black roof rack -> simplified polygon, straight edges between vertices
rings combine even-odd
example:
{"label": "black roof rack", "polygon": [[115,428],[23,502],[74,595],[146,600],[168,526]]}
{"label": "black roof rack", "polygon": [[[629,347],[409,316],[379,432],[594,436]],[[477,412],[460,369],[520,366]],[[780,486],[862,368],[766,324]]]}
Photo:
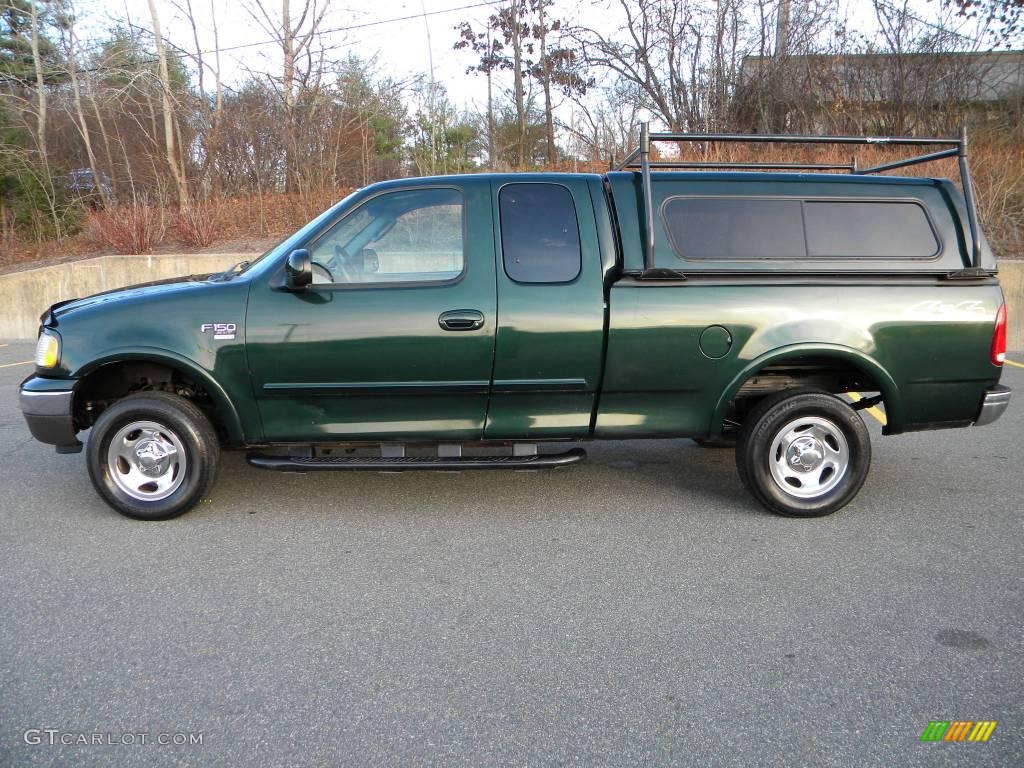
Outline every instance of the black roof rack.
{"label": "black roof rack", "polygon": [[[648,123],[641,123],[640,146],[616,166],[616,170],[637,169],[641,170],[645,216],[644,273],[654,277],[663,276],[664,270],[656,270],[654,266],[654,221],[650,173],[652,169],[717,169],[728,168],[748,170],[759,169],[783,170],[844,171],[860,175],[874,174],[957,156],[972,244],[972,268],[980,268],[981,250],[976,202],[967,159],[967,136],[964,127],[957,138],[925,137],[819,136],[809,135],[699,133],[651,133]],[[848,164],[818,164],[739,162],[698,162],[650,161],[651,142],[693,143],[698,142],[723,142],[746,143],[912,146],[944,146],[944,149],[859,170],[855,159]]]}

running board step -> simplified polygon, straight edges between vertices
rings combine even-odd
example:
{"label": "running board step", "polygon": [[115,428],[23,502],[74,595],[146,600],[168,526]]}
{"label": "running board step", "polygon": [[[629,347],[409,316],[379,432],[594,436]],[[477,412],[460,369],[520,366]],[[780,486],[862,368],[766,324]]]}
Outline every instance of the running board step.
{"label": "running board step", "polygon": [[554,468],[578,463],[586,457],[586,451],[582,448],[574,448],[563,453],[519,456],[417,457],[367,457],[335,456],[303,457],[251,454],[247,454],[247,462],[256,468],[288,472],[331,471],[375,471],[394,472],[418,470],[448,471],[506,469],[511,470],[526,469],[533,470]]}

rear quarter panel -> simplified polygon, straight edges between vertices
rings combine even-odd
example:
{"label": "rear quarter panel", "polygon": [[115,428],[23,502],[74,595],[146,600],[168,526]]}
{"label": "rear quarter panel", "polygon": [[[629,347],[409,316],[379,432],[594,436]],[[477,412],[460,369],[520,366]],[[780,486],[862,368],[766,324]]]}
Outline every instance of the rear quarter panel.
{"label": "rear quarter panel", "polygon": [[[644,437],[697,436],[717,433],[730,399],[749,376],[766,365],[807,356],[834,356],[860,368],[878,381],[886,400],[889,433],[975,419],[983,391],[998,381],[1001,370],[989,361],[990,341],[1002,293],[996,284],[938,286],[937,282],[897,285],[885,280],[860,284],[808,280],[793,284],[737,284],[706,282],[663,284],[625,281],[611,287],[610,324],[604,389],[596,422],[596,437]],[[726,356],[712,360],[700,350],[700,335],[712,324],[728,329],[733,342]]]}

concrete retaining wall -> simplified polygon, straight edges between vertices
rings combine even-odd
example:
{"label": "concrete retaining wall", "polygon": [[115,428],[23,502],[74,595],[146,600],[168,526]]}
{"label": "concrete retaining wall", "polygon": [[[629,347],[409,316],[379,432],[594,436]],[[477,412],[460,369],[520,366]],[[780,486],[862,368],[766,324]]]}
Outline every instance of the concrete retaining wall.
{"label": "concrete retaining wall", "polygon": [[[0,339],[35,339],[39,316],[51,303],[139,283],[183,275],[208,273],[224,269],[239,261],[254,256],[243,254],[193,254],[187,255],[135,256],[107,256],[34,269],[0,276]],[[1008,346],[1012,350],[1024,351],[1024,261],[1005,261],[1000,263],[1000,280],[1006,297],[1009,320]]]}
{"label": "concrete retaining wall", "polygon": [[999,278],[1005,296],[1008,319],[1008,349],[1014,351],[1024,351],[1024,261],[1004,261],[999,263]]}
{"label": "concrete retaining wall", "polygon": [[99,257],[0,275],[0,339],[35,339],[41,313],[53,303],[130,285],[191,274],[203,274],[225,269],[255,254],[199,254],[144,256],[131,255]]}

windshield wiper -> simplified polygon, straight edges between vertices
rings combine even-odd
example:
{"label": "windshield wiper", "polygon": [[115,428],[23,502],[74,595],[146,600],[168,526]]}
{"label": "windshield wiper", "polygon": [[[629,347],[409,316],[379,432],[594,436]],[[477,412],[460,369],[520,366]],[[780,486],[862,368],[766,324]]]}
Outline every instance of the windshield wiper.
{"label": "windshield wiper", "polygon": [[244,260],[237,263],[223,272],[217,273],[211,276],[211,280],[219,281],[228,280],[236,274],[236,269],[238,274],[239,273],[249,266],[251,262],[250,260]]}

